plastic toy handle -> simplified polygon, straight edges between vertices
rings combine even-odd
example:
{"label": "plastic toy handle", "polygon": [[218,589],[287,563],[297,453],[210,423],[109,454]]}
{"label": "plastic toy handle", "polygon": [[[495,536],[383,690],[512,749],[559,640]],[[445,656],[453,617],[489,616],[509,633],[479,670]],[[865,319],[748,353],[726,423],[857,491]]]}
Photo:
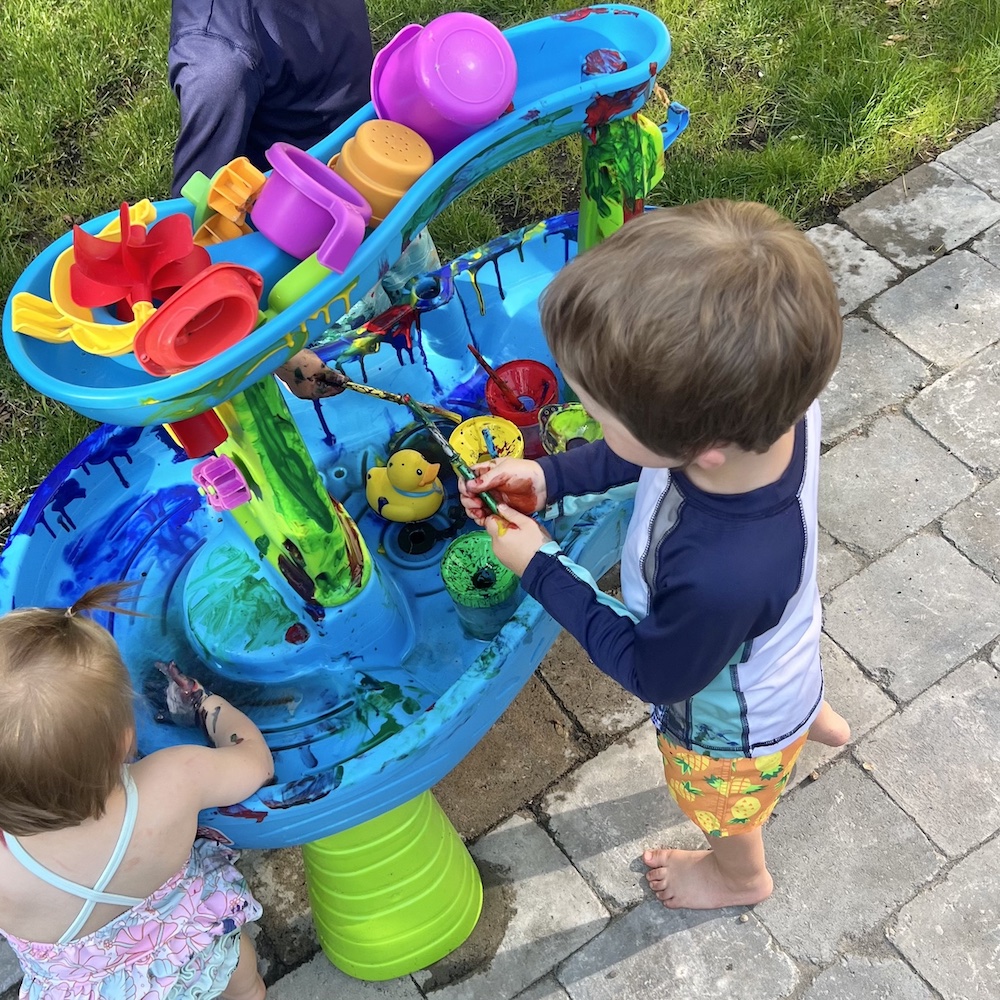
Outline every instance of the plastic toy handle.
{"label": "plastic toy handle", "polygon": [[70,339],[70,329],[73,319],[69,317],[53,303],[29,292],[23,292],[14,294],[11,305],[11,326],[15,332],[51,343],[67,343]]}
{"label": "plastic toy handle", "polygon": [[663,149],[666,150],[688,126],[690,114],[688,108],[677,102],[671,102],[667,111],[667,119],[659,126],[663,139]]}
{"label": "plastic toy handle", "polygon": [[333,226],[316,253],[316,258],[319,263],[330,270],[339,274],[343,274],[362,242],[366,225],[363,215],[347,202],[337,197],[332,197],[325,207],[329,212],[333,220]]}

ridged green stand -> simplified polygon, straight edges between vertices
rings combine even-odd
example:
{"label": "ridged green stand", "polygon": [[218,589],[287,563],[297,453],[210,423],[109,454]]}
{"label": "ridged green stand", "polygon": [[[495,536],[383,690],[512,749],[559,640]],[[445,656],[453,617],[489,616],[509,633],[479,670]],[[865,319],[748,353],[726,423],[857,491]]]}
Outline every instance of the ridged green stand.
{"label": "ridged green stand", "polygon": [[429,790],[412,800],[358,826],[308,844],[302,848],[314,922],[322,949],[333,964],[352,977],[370,981],[388,980],[425,968],[457,948],[473,931],[482,909],[482,882],[468,850]]}

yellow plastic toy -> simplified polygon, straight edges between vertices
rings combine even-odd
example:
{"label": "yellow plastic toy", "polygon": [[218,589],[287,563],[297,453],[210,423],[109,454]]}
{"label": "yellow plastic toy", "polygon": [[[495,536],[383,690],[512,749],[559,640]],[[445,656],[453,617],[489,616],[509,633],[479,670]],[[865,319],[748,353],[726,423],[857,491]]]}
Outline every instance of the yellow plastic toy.
{"label": "yellow plastic toy", "polygon": [[[96,321],[91,310],[75,303],[70,293],[69,272],[74,260],[74,251],[71,245],[59,255],[52,268],[50,280],[50,301],[28,292],[15,294],[11,304],[11,325],[16,332],[52,343],[64,343],[72,341],[87,352],[107,356],[116,356],[130,353],[138,329],[156,311],[152,303],[136,302],[133,307],[133,320],[127,323],[115,324]],[[144,199],[129,208],[130,224],[148,226],[156,217],[156,209],[148,199]],[[116,217],[97,234],[102,239],[121,239],[120,219]]]}
{"label": "yellow plastic toy", "polygon": [[238,157],[218,170],[209,184],[206,200],[207,207],[237,225],[242,225],[246,214],[252,206],[265,181],[265,175],[245,157]]}
{"label": "yellow plastic toy", "polygon": [[453,430],[449,437],[449,442],[470,467],[497,457],[518,458],[523,457],[524,441],[521,431],[513,422],[504,418],[490,415],[475,417],[464,421]]}
{"label": "yellow plastic toy", "polygon": [[436,477],[441,465],[428,462],[422,454],[412,449],[405,449],[396,452],[391,456],[386,466],[370,469],[367,474],[366,497],[369,506],[384,518],[396,522],[409,522],[427,519],[434,515],[443,503],[444,493],[441,481]]}
{"label": "yellow plastic toy", "polygon": [[246,235],[252,232],[251,227],[245,223],[238,224],[226,218],[220,214],[213,214],[198,228],[193,237],[194,244],[200,246],[207,247]]}

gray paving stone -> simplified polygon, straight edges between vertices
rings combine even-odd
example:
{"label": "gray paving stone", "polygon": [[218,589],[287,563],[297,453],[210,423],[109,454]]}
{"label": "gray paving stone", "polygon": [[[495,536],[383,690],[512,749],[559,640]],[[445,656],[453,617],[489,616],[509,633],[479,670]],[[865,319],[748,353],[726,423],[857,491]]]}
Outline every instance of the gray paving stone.
{"label": "gray paving stone", "polygon": [[769,865],[775,880],[775,893],[754,910],[785,951],[797,958],[825,965],[833,960],[848,938],[868,934],[934,875],[942,860],[920,829],[850,760],[839,761],[817,781],[795,788],[769,821],[766,838]]}
{"label": "gray paving stone", "polygon": [[821,973],[803,996],[801,1000],[935,1000],[934,996],[925,984],[898,958],[871,958],[849,954],[839,963]]}
{"label": "gray paving stone", "polygon": [[[573,716],[590,736],[598,738],[612,737],[631,729],[649,717],[649,706],[624,689],[615,681],[597,669],[572,635],[563,630],[537,669],[569,714]],[[621,598],[619,590],[614,596]]]}
{"label": "gray paving stone", "polygon": [[859,238],[841,226],[830,223],[808,230],[806,234],[819,249],[831,271],[838,291],[841,315],[846,315],[896,281],[903,274],[896,266]]}
{"label": "gray paving stone", "polygon": [[541,808],[548,817],[548,829],[576,867],[614,913],[649,896],[641,854],[645,849],[665,846],[701,849],[705,841],[695,825],[685,817],[666,788],[662,762],[651,724],[647,723],[593,758],[557,785],[543,800]]}
{"label": "gray paving stone", "polygon": [[256,944],[262,963],[269,967],[275,962],[279,970],[291,968],[304,962],[317,952],[319,944],[312,920],[301,850],[297,847],[270,851],[252,850],[242,851],[239,866],[264,910],[258,924],[260,931]]}
{"label": "gray paving stone", "polygon": [[833,591],[826,600],[824,623],[826,631],[860,666],[900,699],[910,700],[1000,633],[1000,587],[957,552],[946,540],[935,536],[919,536],[909,539]]}
{"label": "gray paving stone", "polygon": [[[826,701],[851,724],[852,742],[856,742],[895,711],[895,703],[859,669],[846,653],[824,634],[821,639],[821,654],[824,672]],[[836,748],[813,742],[807,742],[796,764],[790,788],[808,779],[809,774],[845,752],[845,748]]]}
{"label": "gray paving stone", "polygon": [[974,133],[952,148],[938,155],[937,160],[963,177],[994,196],[1000,195],[1000,124],[993,124]]}
{"label": "gray paving stone", "polygon": [[889,938],[923,977],[947,1000],[997,1000],[1000,971],[1000,923],[997,918],[997,886],[1000,882],[1000,839],[994,839],[955,866],[943,882],[925,891],[904,907],[888,931]]}
{"label": "gray paving stone", "polygon": [[[569,861],[531,817],[518,814],[473,845],[471,850],[479,865],[499,874],[508,921],[495,953],[487,962],[479,964],[467,978],[436,988],[435,969],[418,972],[414,977],[423,992],[437,1000],[509,1000],[552,970],[560,962],[602,931],[608,921],[608,913]],[[448,960],[451,965],[462,963],[463,944]]]}
{"label": "gray paving stone", "polygon": [[908,407],[909,412],[927,430],[967,464],[995,472],[1000,470],[1000,344],[986,349],[924,389]]}
{"label": "gray paving stone", "polygon": [[914,269],[961,245],[1000,219],[1000,206],[981,190],[941,164],[931,163],[920,166],[841,212],[839,219],[865,241],[903,268]]}
{"label": "gray paving stone", "polygon": [[842,354],[837,368],[821,396],[823,441],[828,443],[859,427],[867,418],[888,406],[909,399],[928,382],[930,369],[926,362],[893,337],[859,317],[849,317],[845,322]]}
{"label": "gray paving stone", "polygon": [[[857,756],[873,765],[873,777],[916,822],[941,850],[952,857],[961,856],[1000,829],[1000,786],[993,780],[1000,767],[1000,744],[995,737],[1000,728],[1000,679],[991,664],[976,660],[961,666],[904,708],[900,715],[881,726],[857,747]],[[960,800],[954,793],[961,788]]]}
{"label": "gray paving stone", "polygon": [[873,319],[923,357],[945,368],[952,368],[1000,338],[1000,274],[996,267],[970,251],[960,249],[912,275],[880,296],[872,303],[869,312]]}
{"label": "gray paving stone", "polygon": [[871,427],[866,437],[849,437],[822,456],[819,511],[821,524],[834,537],[874,555],[886,551],[970,495],[978,483],[971,472],[905,416],[890,415],[879,419]]}
{"label": "gray paving stone", "polygon": [[410,977],[375,983],[358,981],[335,968],[321,952],[308,962],[300,966],[268,988],[267,1000],[371,1000],[378,998],[385,1000],[422,1000],[422,996]]}
{"label": "gray paving stone", "polygon": [[0,940],[0,991],[6,990],[22,979],[22,971],[17,959],[9,945],[5,940]]}
{"label": "gray paving stone", "polygon": [[863,565],[863,561],[846,547],[834,539],[827,532],[820,530],[818,535],[817,574],[820,593],[825,594],[844,582],[860,570]]}
{"label": "gray paving stone", "polygon": [[796,987],[799,973],[787,955],[783,954],[753,915],[741,924],[738,908],[713,911],[669,910],[652,899],[613,921],[609,928],[555,971],[572,1000],[717,1000],[728,997],[751,997],[755,1000],[777,1000],[788,996]]}
{"label": "gray paving stone", "polygon": [[1000,267],[1000,225],[994,225],[974,241],[971,248],[975,253],[996,266]]}
{"label": "gray paving stone", "polygon": [[943,533],[956,544],[967,557],[995,578],[1000,578],[1000,478],[979,490],[945,516],[941,523]]}
{"label": "gray paving stone", "polygon": [[519,995],[515,1000],[569,1000],[569,996],[553,976],[547,976]]}

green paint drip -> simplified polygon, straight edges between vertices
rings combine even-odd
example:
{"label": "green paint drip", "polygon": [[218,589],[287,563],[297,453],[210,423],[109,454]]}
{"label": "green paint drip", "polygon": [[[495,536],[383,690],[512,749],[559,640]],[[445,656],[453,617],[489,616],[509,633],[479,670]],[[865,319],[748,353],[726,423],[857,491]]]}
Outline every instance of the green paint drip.
{"label": "green paint drip", "polygon": [[217,452],[230,456],[244,471],[255,498],[231,512],[259,552],[281,573],[280,560],[295,568],[283,574],[304,598],[330,608],[350,601],[370,579],[371,559],[356,526],[341,505],[329,496],[274,378],[266,378],[233,397],[229,406],[219,409],[230,436]]}
{"label": "green paint drip", "polygon": [[578,247],[581,252],[595,245],[622,226],[627,219],[642,211],[644,201],[663,176],[664,170],[662,134],[656,124],[640,114],[598,125],[594,140],[583,138],[583,177],[579,218]]}
{"label": "green paint drip", "polygon": [[187,603],[188,615],[195,635],[210,636],[215,648],[253,652],[280,645],[287,629],[298,621],[298,616],[289,608],[274,587],[259,575],[259,564],[247,552],[228,545],[222,545],[210,552],[202,565],[198,579],[187,584],[191,592]]}

